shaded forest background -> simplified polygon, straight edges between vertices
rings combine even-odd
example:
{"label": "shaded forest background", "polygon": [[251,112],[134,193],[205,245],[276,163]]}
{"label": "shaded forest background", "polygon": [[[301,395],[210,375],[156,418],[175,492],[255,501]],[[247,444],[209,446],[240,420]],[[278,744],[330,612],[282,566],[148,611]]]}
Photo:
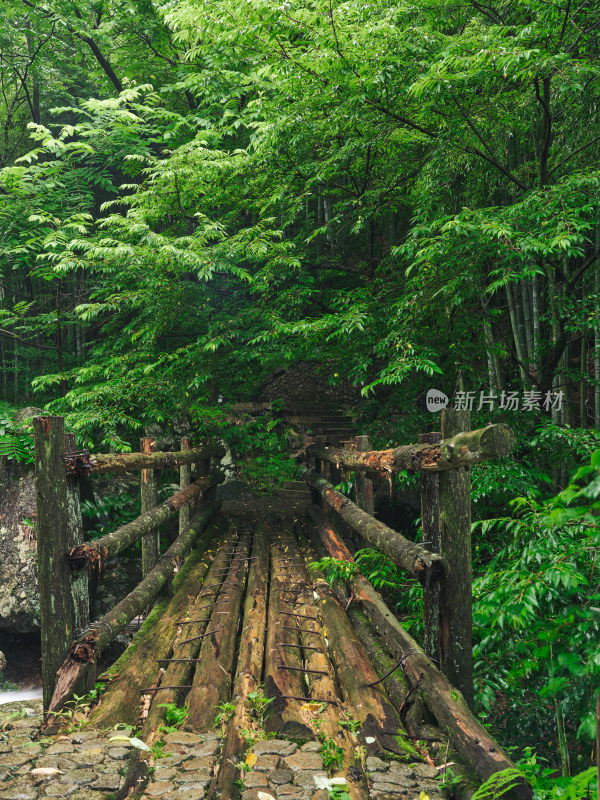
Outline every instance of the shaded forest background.
{"label": "shaded forest background", "polygon": [[[4,0],[0,25],[0,395],[4,401],[4,432],[11,430],[12,408],[34,404],[66,415],[81,445],[128,450],[145,428],[185,414],[202,430],[227,426],[227,403],[254,398],[271,371],[302,361],[316,362],[332,383],[347,379],[362,389],[357,418],[376,446],[406,442],[433,423],[421,401],[427,388],[496,396],[474,415],[474,425],[500,419],[514,426],[520,440],[516,458],[474,470],[478,707],[485,720],[500,727],[537,783],[540,798],[588,790],[593,771],[594,693],[600,679],[598,549],[600,410],[600,9],[594,0],[333,2],[99,0]],[[373,555],[375,570],[409,620],[417,605],[416,591]],[[269,424],[249,426],[246,441],[260,434],[275,470],[282,440]],[[508,393],[530,393],[533,409],[509,410]],[[544,408],[544,399],[562,393],[563,403]]]}

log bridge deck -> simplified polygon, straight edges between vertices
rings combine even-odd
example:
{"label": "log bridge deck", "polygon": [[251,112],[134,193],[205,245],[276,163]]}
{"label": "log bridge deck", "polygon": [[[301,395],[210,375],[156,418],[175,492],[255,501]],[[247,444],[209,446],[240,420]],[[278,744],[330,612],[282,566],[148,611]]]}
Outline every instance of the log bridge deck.
{"label": "log bridge deck", "polygon": [[[495,741],[473,716],[469,700],[469,653],[459,662],[444,634],[465,610],[464,597],[443,600],[449,567],[458,559],[441,541],[430,550],[409,541],[373,518],[371,480],[383,456],[357,444],[364,455],[318,447],[307,455],[316,460],[305,475],[314,501],[300,514],[257,500],[252,508],[221,508],[212,491],[222,477],[209,462],[223,457],[220,447],[190,448],[186,438],[179,453],[153,453],[153,440],[143,440],[140,454],[97,456],[65,453],[61,418],[36,418],[37,517],[44,680],[45,723],[40,735],[26,720],[9,722],[0,741],[0,800],[34,800],[77,795],[77,800],[121,800],[126,797],[172,800],[329,800],[442,799],[445,791],[436,777],[450,764],[464,778],[452,797],[469,798],[474,788],[501,773],[508,780],[496,796],[528,800],[532,790]],[[75,481],[83,471],[128,471],[142,468],[142,516],[99,539],[85,543],[78,532]],[[351,538],[359,534],[423,582],[426,603],[426,649],[414,642],[353,562]],[[512,446],[510,430],[497,428],[434,438],[435,444],[385,454],[386,470],[406,468],[407,457],[415,470],[468,473],[469,463],[506,452]],[[144,577],[139,585],[98,622],[90,625],[81,584],[94,572],[101,574],[104,563],[137,540],[142,540]],[[451,482],[442,485],[437,498],[429,475],[424,478],[423,530],[434,535],[436,526],[455,543],[469,523],[462,475],[445,501]],[[135,616],[150,609],[145,622],[117,662],[97,674],[101,654]],[[348,565],[347,580],[331,586],[308,565],[326,554]],[[347,457],[360,472],[356,504],[335,490],[336,473]],[[159,505],[156,474],[164,466],[181,469],[181,491]],[[178,513],[180,534],[160,558],[156,527]],[[458,689],[436,665],[445,659],[464,683]],[[104,688],[98,701],[81,699],[94,682]],[[438,603],[438,638],[430,627]],[[66,479],[51,480],[51,471],[65,470]]]}

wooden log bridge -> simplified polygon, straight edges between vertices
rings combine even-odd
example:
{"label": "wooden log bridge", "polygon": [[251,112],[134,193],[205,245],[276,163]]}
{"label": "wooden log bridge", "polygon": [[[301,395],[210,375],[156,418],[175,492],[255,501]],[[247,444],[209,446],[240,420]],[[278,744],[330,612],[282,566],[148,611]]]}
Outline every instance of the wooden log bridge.
{"label": "wooden log bridge", "polygon": [[[448,566],[459,563],[458,556],[445,557],[444,536],[457,523],[444,498],[447,487],[439,487],[440,553],[416,544],[376,521],[367,509],[373,495],[366,476],[354,502],[340,494],[323,473],[323,460],[306,473],[318,505],[308,505],[305,516],[296,514],[266,498],[249,504],[221,503],[214,496],[221,449],[189,448],[189,436],[182,441],[182,452],[194,454],[194,461],[128,459],[140,469],[154,469],[157,463],[179,464],[181,489],[166,502],[145,508],[140,518],[93,542],[74,542],[67,512],[56,521],[48,507],[77,509],[73,499],[61,506],[68,482],[48,480],[49,468],[77,480],[64,458],[64,427],[61,418],[36,419],[36,469],[38,477],[38,537],[43,627],[45,739],[59,733],[75,712],[82,742],[116,727],[129,726],[135,732],[117,736],[130,756],[117,780],[96,777],[102,766],[86,767],[85,753],[77,774],[93,769],[95,778],[88,792],[103,800],[115,794],[148,800],[157,796],[257,800],[321,800],[337,786],[353,800],[388,800],[400,794],[418,800],[423,791],[432,800],[443,800],[444,792],[436,778],[450,760],[461,779],[461,797],[500,772],[506,779],[501,797],[530,800],[532,790],[499,745],[473,716],[469,697],[449,676],[455,653],[443,638],[452,593],[444,595]],[[355,536],[362,536],[427,585],[440,610],[437,657],[428,653],[407,634],[379,594],[355,568],[347,582],[329,586],[311,564],[324,554],[351,565]],[[126,550],[183,509],[188,509],[172,542],[164,545],[136,588],[98,621],[81,626],[76,620],[73,586],[83,572],[79,567],[126,555]],[[107,659],[108,647],[134,617],[146,619],[116,663]],[[77,700],[95,680],[106,689],[93,704]],[[450,486],[455,505],[465,504],[464,486]],[[446,417],[444,432],[465,419]],[[179,726],[173,724],[170,709],[178,709]],[[58,754],[57,771],[65,774]]]}

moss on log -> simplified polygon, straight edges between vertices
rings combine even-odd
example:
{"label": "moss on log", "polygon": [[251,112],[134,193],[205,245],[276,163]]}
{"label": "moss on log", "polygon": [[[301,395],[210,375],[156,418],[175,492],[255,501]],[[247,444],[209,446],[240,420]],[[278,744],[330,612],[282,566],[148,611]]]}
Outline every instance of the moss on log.
{"label": "moss on log", "polygon": [[[428,658],[412,637],[406,632],[369,582],[358,572],[347,582],[355,600],[360,602],[376,631],[385,639],[388,651],[400,662],[405,675],[412,688],[419,691],[425,703],[457,752],[467,765],[472,768],[482,782],[495,773],[515,766],[485,728],[475,718],[461,694],[435,666]],[[324,542],[338,537],[327,523],[319,508],[311,506],[311,518],[317,522],[319,533],[326,531]],[[524,777],[523,782],[504,795],[506,799],[531,800],[532,790]],[[339,538],[336,544],[336,558],[352,561],[351,555]]]}
{"label": "moss on log", "polygon": [[175,515],[180,509],[209,487],[224,480],[223,472],[216,472],[206,477],[198,480],[174,495],[158,506],[147,511],[135,520],[100,538],[71,548],[68,558],[73,569],[81,569],[88,564],[93,564],[101,570],[103,562],[108,558],[117,554]]}
{"label": "moss on log", "polygon": [[337,512],[346,523],[372,545],[386,554],[398,565],[419,579],[422,584],[428,586],[438,581],[443,575],[443,561],[441,556],[428,551],[420,545],[406,539],[400,534],[374,518],[338,491],[326,480],[315,473],[308,473],[307,480],[310,486],[318,491],[330,508]]}
{"label": "moss on log", "polygon": [[49,709],[49,713],[57,713],[71,697],[80,682],[88,674],[98,655],[126,626],[135,617],[152,604],[169,577],[190,549],[198,533],[205,528],[219,507],[216,502],[206,506],[194,517],[186,531],[178,537],[165,554],[141,583],[99,621],[95,626],[84,633],[80,638],[73,642],[66,659],[58,671],[56,684]]}
{"label": "moss on log", "polygon": [[[196,597],[208,571],[212,559],[209,554],[198,551],[190,556],[183,569],[178,574],[175,595],[169,600],[164,598],[158,602],[122,656],[106,673],[111,681],[99,705],[90,718],[90,724],[97,728],[112,728],[118,723],[136,724],[140,713],[141,689],[152,685],[158,672],[159,660],[170,656],[179,622],[185,616]],[[202,540],[207,546],[213,538],[214,526],[211,526]]]}
{"label": "moss on log", "polygon": [[417,444],[379,451],[358,452],[354,450],[327,447],[317,444],[310,445],[306,450],[309,455],[321,460],[352,470],[365,471],[369,473],[395,473],[405,470],[412,472],[424,471],[433,472],[452,470],[460,466],[468,466],[507,455],[515,448],[515,435],[506,424],[494,424],[475,431],[463,432],[434,444]]}
{"label": "moss on log", "polygon": [[185,464],[198,463],[207,458],[221,459],[225,454],[225,448],[220,445],[205,445],[205,446],[188,450],[170,452],[94,454],[90,456],[87,474],[101,474],[111,472],[136,472],[142,469],[157,469],[170,468],[177,469]]}

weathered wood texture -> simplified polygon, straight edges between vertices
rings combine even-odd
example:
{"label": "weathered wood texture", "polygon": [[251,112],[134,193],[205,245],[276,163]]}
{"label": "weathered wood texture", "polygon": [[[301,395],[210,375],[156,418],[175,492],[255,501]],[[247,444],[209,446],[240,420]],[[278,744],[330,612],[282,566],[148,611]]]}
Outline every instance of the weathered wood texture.
{"label": "weathered wood texture", "polygon": [[142,469],[158,469],[169,468],[178,469],[181,465],[198,462],[203,458],[210,458],[221,459],[225,454],[225,448],[220,445],[206,445],[201,447],[183,451],[143,453],[122,453],[94,454],[90,456],[88,474],[99,474],[111,472],[136,472]]}
{"label": "weathered wood texture", "polygon": [[[301,668],[302,662],[299,633],[294,629],[296,621],[294,617],[289,615],[294,613],[288,602],[286,602],[284,589],[288,588],[288,584],[299,582],[297,567],[287,556],[284,544],[273,537],[271,544],[271,578],[268,609],[268,626],[265,656],[265,696],[273,698],[266,724],[267,731],[297,739],[314,739],[314,732],[302,718],[299,702],[289,698],[294,697],[306,697]],[[289,528],[283,532],[289,537]]]}
{"label": "weathered wood texture", "polygon": [[169,577],[188,552],[200,530],[204,530],[219,507],[214,503],[206,506],[194,517],[186,531],[178,537],[168,550],[142,582],[110,611],[93,627],[72,643],[66,658],[58,671],[56,684],[48,712],[58,712],[72,697],[73,693],[95,663],[98,655],[126,626],[131,620],[152,604]]}
{"label": "weathered wood texture", "polygon": [[[318,579],[314,581],[316,602],[327,635],[329,655],[335,666],[336,674],[345,702],[354,709],[354,716],[362,723],[358,738],[369,754],[375,755],[385,750],[401,755],[404,751],[395,738],[401,731],[399,717],[391,705],[381,684],[374,686],[369,686],[379,678],[367,654],[334,592],[324,579]],[[308,544],[304,548],[308,560],[315,560],[312,550]],[[373,738],[374,742],[366,741]]]}
{"label": "weathered wood texture", "polygon": [[70,550],[68,557],[74,568],[82,568],[89,563],[95,564],[101,569],[103,563],[108,558],[117,554],[155,528],[173,516],[187,503],[194,499],[197,494],[213,484],[222,482],[224,478],[223,473],[217,472],[199,480],[174,495],[158,506],[146,512],[132,522],[120,527],[115,531],[100,538],[77,546]]}
{"label": "weathered wood texture", "polygon": [[[360,573],[356,573],[348,583],[354,599],[361,604],[379,636],[385,639],[387,648],[401,664],[404,673],[412,688],[419,691],[425,703],[436,719],[440,727],[449,737],[451,744],[482,781],[501,770],[515,766],[488,732],[473,715],[462,695],[435,666],[428,658],[412,637],[406,632],[369,582]],[[352,556],[316,506],[310,507],[310,517],[316,522],[324,543],[331,555],[352,562]],[[517,800],[530,800],[532,793],[530,785],[524,781],[505,798],[511,797]]]}
{"label": "weathered wood texture", "polygon": [[[80,504],[80,496],[79,479],[73,475],[67,474],[68,520],[69,524],[68,539],[70,547],[83,543],[84,539],[83,522]],[[81,572],[72,578],[71,588],[73,599],[75,614],[74,622],[76,631],[84,630],[89,625],[89,582],[87,572]],[[75,435],[71,433],[65,433],[65,452],[73,452],[77,449]]]}
{"label": "weathered wood texture", "polygon": [[[118,723],[136,724],[140,713],[141,689],[152,685],[159,671],[160,660],[170,657],[179,621],[185,616],[194,601],[205,578],[212,559],[212,555],[199,553],[188,560],[178,578],[179,583],[176,592],[157,621],[149,629],[138,632],[130,644],[131,652],[122,675],[112,667],[109,669],[110,683],[98,707],[91,716],[90,724],[96,728],[111,729]],[[202,541],[208,545],[212,536],[206,536]],[[210,533],[215,529],[211,526]]]}
{"label": "weathered wood texture", "polygon": [[[441,670],[452,684],[458,687],[472,710],[473,706],[472,592],[471,515],[470,493],[471,483],[469,466],[460,468],[440,474],[440,552],[444,560],[445,570],[444,580],[440,587],[440,611],[441,615],[440,640]],[[442,413],[442,437],[447,439],[460,431],[468,430],[470,423],[470,412],[444,409]]]}
{"label": "weathered wood texture", "polygon": [[[261,684],[267,625],[267,595],[269,579],[269,558],[268,537],[264,524],[259,524],[254,536],[251,563],[245,600],[244,617],[233,693],[235,702],[235,711],[228,725],[223,749],[222,764],[216,783],[216,796],[226,797],[234,783],[238,769],[235,757],[243,752],[246,744],[241,735],[242,730],[261,732],[256,720],[252,717],[247,699],[250,694],[257,691]],[[213,796],[209,788],[208,796]]]}
{"label": "weathered wood texture", "polygon": [[[356,503],[364,511],[372,516],[374,515],[374,506],[373,483],[370,479],[365,476],[364,472],[359,472],[356,477],[355,487],[356,495]],[[366,452],[370,451],[370,441],[368,436],[364,435],[356,436],[356,452]]]}
{"label": "weathered wood texture", "polygon": [[[183,490],[190,484],[191,474],[191,464],[185,464],[180,467],[180,489]],[[183,531],[189,522],[190,516],[190,505],[188,504],[180,509],[179,514],[179,532]],[[180,443],[181,451],[184,452],[190,450],[190,441],[189,437],[182,437]]]}
{"label": "weathered wood texture", "polygon": [[[227,531],[221,540],[201,590],[195,600],[188,613],[189,621],[178,626],[176,639],[173,645],[173,657],[179,659],[196,659],[205,633],[218,627],[222,618],[219,591],[207,588],[208,584],[218,583],[223,570],[228,568],[230,560],[228,552],[236,542],[235,532]],[[151,693],[151,701],[143,729],[143,741],[151,742],[161,735],[157,729],[165,715],[165,704],[174,703],[180,706],[184,705],[186,692],[182,690],[162,687],[189,686],[196,665],[185,660],[168,663],[164,672],[155,683],[159,690]]]}
{"label": "weathered wood texture", "polygon": [[409,445],[387,450],[363,452],[336,448],[330,448],[317,444],[310,445],[307,449],[309,455],[351,470],[359,470],[375,473],[396,473],[403,470],[411,472],[424,471],[443,471],[452,470],[460,466],[467,466],[507,455],[515,448],[515,437],[511,429],[505,424],[495,424],[471,432],[459,432],[451,437],[445,438],[436,445],[427,444]]}
{"label": "weathered wood texture", "polygon": [[[439,473],[422,472],[420,478],[421,517],[422,541],[434,553],[440,553],[440,521],[439,516],[440,500],[439,489],[440,477]],[[424,628],[424,648],[426,653],[438,666],[441,664],[440,639],[441,612],[440,607],[440,585],[438,583],[424,588],[423,594]],[[423,444],[435,444],[441,441],[441,433],[437,432],[420,434],[419,442]]]}
{"label": "weathered wood texture", "polygon": [[235,660],[236,640],[240,622],[240,615],[246,580],[249,551],[249,538],[245,534],[239,542],[228,573],[213,584],[206,584],[206,588],[220,589],[219,598],[222,604],[219,606],[220,622],[213,634],[203,639],[191,689],[187,697],[187,705],[189,716],[186,724],[195,731],[206,732],[213,728],[218,705],[230,700]]}
{"label": "weathered wood texture", "polygon": [[77,527],[72,518],[73,504],[70,500],[64,463],[65,443],[63,418],[54,416],[34,417],[36,497],[36,509],[37,566],[39,589],[42,662],[43,700],[44,710],[49,708],[56,681],[56,673],[67,655],[75,630],[75,606],[72,593],[69,567],[66,555],[73,543],[69,539],[69,534]]}
{"label": "weathered wood texture", "polygon": [[326,500],[329,507],[338,513],[345,522],[368,542],[386,554],[398,565],[419,579],[422,584],[431,585],[441,578],[443,571],[443,562],[441,556],[431,552],[420,545],[406,539],[400,534],[374,518],[338,491],[327,480],[311,472],[307,477],[308,483]]}
{"label": "weathered wood texture", "polygon": [[[142,469],[141,474],[140,486],[141,500],[141,511],[142,515],[158,505],[158,498],[159,476],[155,469]],[[158,559],[160,551],[160,538],[159,529],[155,528],[148,533],[142,538],[142,576],[144,577],[152,570]],[[156,440],[154,437],[142,437],[140,441],[140,448],[143,454],[149,454],[155,451]]]}

